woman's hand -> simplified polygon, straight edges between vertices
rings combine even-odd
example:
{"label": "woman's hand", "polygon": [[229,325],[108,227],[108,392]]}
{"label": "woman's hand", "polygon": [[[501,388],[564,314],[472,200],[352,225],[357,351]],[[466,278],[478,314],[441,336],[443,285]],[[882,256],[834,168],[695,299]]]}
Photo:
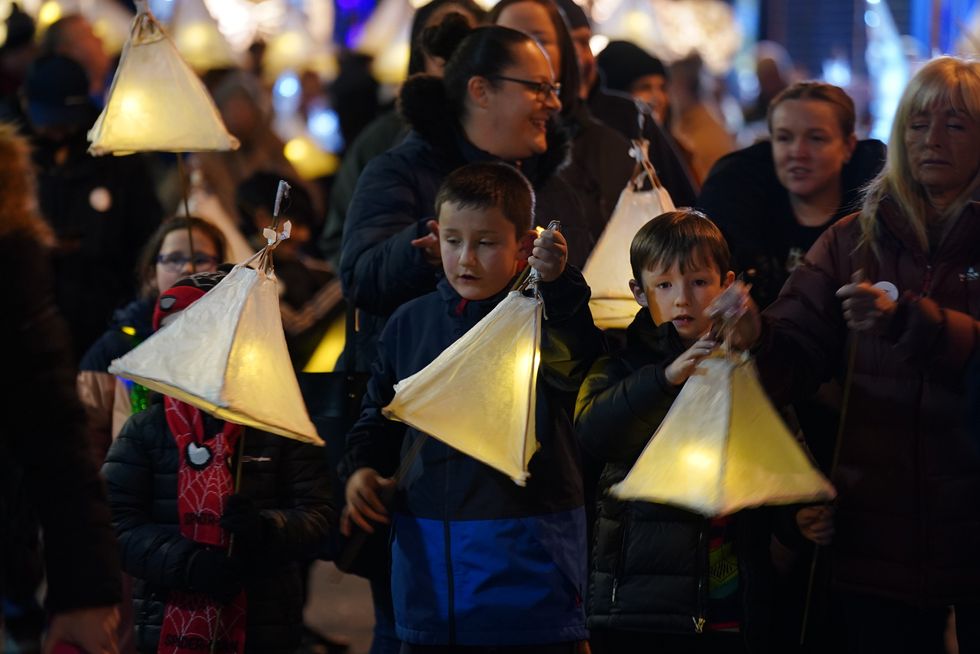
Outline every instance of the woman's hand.
{"label": "woman's hand", "polygon": [[688,349],[676,358],[665,370],[665,376],[668,382],[675,386],[681,386],[692,375],[698,363],[709,355],[720,343],[709,335],[705,335]]}
{"label": "woman's hand", "polygon": [[722,335],[729,336],[733,347],[742,350],[747,350],[755,344],[761,333],[761,321],[758,308],[749,294],[750,286],[736,280],[710,303],[704,313],[713,320],[712,334],[718,337]]}
{"label": "woman's hand", "polygon": [[431,232],[410,242],[412,246],[423,251],[423,255],[427,263],[433,266],[441,268],[442,266],[439,236],[439,226],[437,220],[428,220],[426,226]]}
{"label": "woman's hand", "polygon": [[528,259],[528,264],[538,272],[540,281],[545,282],[555,281],[561,275],[565,268],[567,260],[567,243],[564,237],[558,230],[544,230],[533,242],[533,247],[531,255]]}
{"label": "woman's hand", "polygon": [[826,505],[805,507],[796,512],[796,523],[801,533],[805,538],[818,545],[825,546],[831,543],[834,533],[834,516],[835,510],[833,506]]}
{"label": "woman's hand", "polygon": [[348,480],[345,491],[346,504],[341,516],[341,533],[346,536],[350,536],[352,531],[352,522],[368,533],[374,533],[374,524],[385,524],[389,522],[388,511],[382,498],[382,493],[392,487],[395,482],[381,476],[374,470],[370,468],[360,468]]}
{"label": "woman's hand", "polygon": [[885,330],[897,307],[897,303],[883,290],[872,285],[863,279],[863,271],[857,271],[852,277],[851,283],[844,285],[836,292],[836,296],[842,299],[842,309],[849,328],[858,331],[868,331],[880,333]]}

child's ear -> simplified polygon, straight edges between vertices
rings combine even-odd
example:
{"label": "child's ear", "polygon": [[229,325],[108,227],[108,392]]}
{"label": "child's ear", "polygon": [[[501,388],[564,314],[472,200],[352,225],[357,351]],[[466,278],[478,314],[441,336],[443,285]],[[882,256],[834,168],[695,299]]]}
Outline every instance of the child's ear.
{"label": "child's ear", "polygon": [[648,300],[640,283],[634,279],[630,279],[629,284],[630,289],[637,303],[642,307],[649,308]]}
{"label": "child's ear", "polygon": [[722,288],[728,288],[736,279],[735,275],[733,271],[729,270],[725,275],[722,281]]}
{"label": "child's ear", "polygon": [[519,240],[518,245],[518,258],[525,262],[531,256],[533,249],[533,244],[538,235],[535,230],[527,230]]}

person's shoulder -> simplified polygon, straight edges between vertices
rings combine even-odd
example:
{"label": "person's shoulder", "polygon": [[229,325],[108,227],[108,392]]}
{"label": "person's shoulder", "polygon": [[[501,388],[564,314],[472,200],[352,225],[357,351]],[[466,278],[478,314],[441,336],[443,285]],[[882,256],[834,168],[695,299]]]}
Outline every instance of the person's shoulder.
{"label": "person's shoulder", "polygon": [[445,307],[445,300],[441,297],[440,292],[436,290],[410,300],[399,306],[392,314],[386,324],[386,331],[397,329],[411,329],[418,326],[431,324],[446,314]]}

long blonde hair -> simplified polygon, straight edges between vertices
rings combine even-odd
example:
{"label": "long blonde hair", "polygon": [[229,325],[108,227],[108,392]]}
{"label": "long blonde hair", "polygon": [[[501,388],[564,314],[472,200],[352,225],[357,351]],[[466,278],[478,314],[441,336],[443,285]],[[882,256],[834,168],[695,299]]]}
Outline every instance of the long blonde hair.
{"label": "long blonde hair", "polygon": [[[924,65],[909,82],[900,100],[892,127],[885,165],[877,177],[870,182],[866,190],[860,217],[861,233],[861,247],[869,247],[878,255],[876,236],[876,216],[880,202],[887,195],[897,204],[910,223],[923,249],[930,250],[925,220],[930,206],[925,188],[914,180],[909,164],[905,136],[911,117],[936,105],[951,106],[965,113],[980,125],[980,62],[945,56],[933,59]],[[980,183],[980,168],[972,181],[956,199],[945,209],[940,217],[945,219],[957,216],[971,199],[973,193]]]}

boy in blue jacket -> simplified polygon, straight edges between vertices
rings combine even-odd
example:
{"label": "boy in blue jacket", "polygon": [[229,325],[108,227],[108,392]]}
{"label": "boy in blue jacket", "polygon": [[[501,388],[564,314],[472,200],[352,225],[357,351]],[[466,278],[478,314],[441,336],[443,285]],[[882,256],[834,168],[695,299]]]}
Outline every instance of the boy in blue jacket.
{"label": "boy in blue jacket", "polygon": [[[446,178],[436,198],[439,248],[445,275],[434,292],[403,305],[390,318],[379,342],[379,353],[357,425],[349,433],[340,475],[347,478],[347,502],[342,529],[349,533],[354,524],[371,533],[373,523],[392,523],[391,559],[396,631],[408,653],[463,651],[563,652],[571,654],[587,636],[583,604],[586,570],[586,525],[578,455],[569,414],[579,383],[603,344],[588,307],[589,290],[578,270],[566,266],[567,246],[560,232],[546,231],[535,239],[533,224],[534,193],[526,179],[513,167],[499,163],[475,163],[459,169]],[[525,261],[538,271],[545,312],[537,393],[536,424],[540,448],[531,460],[527,485],[521,488],[503,474],[432,438],[425,442],[390,513],[380,498],[402,455],[422,433],[385,418],[380,410],[394,398],[393,384],[423,368],[486,315],[506,296]],[[465,411],[447,395],[446,411]],[[494,425],[487,424],[487,438],[494,438]]]}

